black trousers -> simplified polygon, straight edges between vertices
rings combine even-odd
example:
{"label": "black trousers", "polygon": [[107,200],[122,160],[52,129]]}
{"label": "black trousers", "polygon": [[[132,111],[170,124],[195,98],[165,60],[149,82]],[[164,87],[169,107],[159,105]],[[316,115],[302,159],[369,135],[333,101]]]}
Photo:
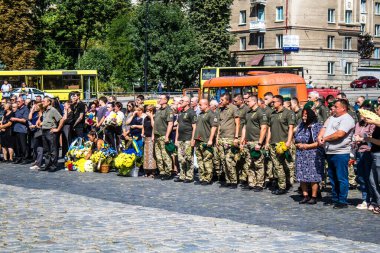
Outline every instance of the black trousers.
{"label": "black trousers", "polygon": [[16,139],[17,155],[18,159],[27,160],[29,154],[28,149],[27,138],[27,134],[25,133],[17,133],[16,131],[15,135]]}
{"label": "black trousers", "polygon": [[59,136],[55,133],[51,133],[49,128],[45,130],[43,130],[43,136],[42,134],[43,144],[43,148],[45,160],[45,165],[46,163],[45,169],[56,169],[58,162],[58,157],[57,140],[57,136]]}
{"label": "black trousers", "polygon": [[63,126],[62,135],[62,156],[65,156],[68,151],[70,144],[71,146],[72,138],[72,130],[70,125],[65,125]]}

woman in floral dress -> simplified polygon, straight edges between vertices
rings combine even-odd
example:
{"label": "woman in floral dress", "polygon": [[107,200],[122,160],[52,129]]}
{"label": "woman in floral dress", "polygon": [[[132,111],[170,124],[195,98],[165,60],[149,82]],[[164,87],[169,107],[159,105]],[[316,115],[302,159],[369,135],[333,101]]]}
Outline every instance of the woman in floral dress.
{"label": "woman in floral dress", "polygon": [[[317,139],[319,131],[322,129],[323,125],[317,122],[317,117],[313,110],[309,108],[303,110],[302,115],[302,121],[298,127],[295,134],[296,152],[296,179],[300,182],[304,198],[298,203],[303,204],[316,204],[316,200],[318,191],[318,184],[322,181],[324,168],[324,160],[323,149],[318,144]],[[310,183],[312,191],[312,195],[310,198],[308,191],[308,186]]]}

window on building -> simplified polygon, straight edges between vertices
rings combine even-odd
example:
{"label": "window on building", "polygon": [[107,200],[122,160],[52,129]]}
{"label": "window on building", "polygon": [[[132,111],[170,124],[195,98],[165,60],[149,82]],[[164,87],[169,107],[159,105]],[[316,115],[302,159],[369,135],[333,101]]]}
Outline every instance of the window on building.
{"label": "window on building", "polygon": [[375,48],[374,51],[374,58],[376,59],[380,59],[380,48]]}
{"label": "window on building", "polygon": [[257,36],[257,41],[258,49],[264,49],[264,35],[261,34]]}
{"label": "window on building", "polygon": [[345,69],[345,75],[352,75],[352,63],[350,62],[346,62]]}
{"label": "window on building", "polygon": [[345,13],[345,23],[348,24],[352,23],[352,11],[350,10],[346,10]]}
{"label": "window on building", "polygon": [[328,23],[335,23],[335,9],[328,9]]}
{"label": "window on building", "polygon": [[275,62],[275,66],[282,66],[282,61],[280,60],[276,60]]}
{"label": "window on building", "polygon": [[327,47],[327,48],[332,49],[334,48],[335,41],[335,37],[333,36],[328,36]]}
{"label": "window on building", "polygon": [[277,7],[276,8],[276,21],[283,21],[284,19],[283,10],[283,6],[279,6]]}
{"label": "window on building", "polygon": [[240,49],[241,51],[245,51],[246,49],[246,37],[241,37],[240,40]]}
{"label": "window on building", "polygon": [[260,21],[264,22],[265,20],[265,6],[263,5],[257,5],[257,15],[258,21]]}
{"label": "window on building", "polygon": [[376,2],[375,5],[375,14],[380,15],[380,2]]}
{"label": "window on building", "polygon": [[365,32],[365,24],[361,24],[360,26],[360,30],[362,34]]}
{"label": "window on building", "polygon": [[247,11],[244,10],[240,11],[239,24],[240,25],[245,25],[246,23],[246,12]]}
{"label": "window on building", "polygon": [[329,60],[328,65],[328,75],[334,75],[335,74],[334,63],[335,62],[330,62]]}
{"label": "window on building", "polygon": [[380,25],[376,24],[375,27],[375,34],[373,35],[377,36],[380,36]]}
{"label": "window on building", "polygon": [[352,48],[352,38],[350,37],[345,37],[344,44],[344,49],[347,50],[351,50]]}
{"label": "window on building", "polygon": [[245,65],[246,67],[245,62],[239,62],[238,66],[239,64],[239,67],[245,67]]}
{"label": "window on building", "polygon": [[277,34],[276,37],[276,48],[282,48],[283,46],[283,35],[281,34]]}
{"label": "window on building", "polygon": [[361,0],[361,4],[360,9],[361,13],[366,13],[367,12],[366,7],[367,1],[365,0]]}

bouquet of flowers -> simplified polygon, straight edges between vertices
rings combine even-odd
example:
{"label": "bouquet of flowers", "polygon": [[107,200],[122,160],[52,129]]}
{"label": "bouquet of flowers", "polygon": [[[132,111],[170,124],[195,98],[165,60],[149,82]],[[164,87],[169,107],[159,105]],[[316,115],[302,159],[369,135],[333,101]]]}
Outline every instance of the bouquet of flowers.
{"label": "bouquet of flowers", "polygon": [[91,126],[95,124],[97,121],[96,116],[95,118],[95,113],[93,112],[87,112],[86,115],[86,123]]}
{"label": "bouquet of flowers", "polygon": [[134,154],[120,153],[114,160],[114,165],[119,171],[119,175],[125,176],[129,175],[134,166],[136,159],[136,155]]}
{"label": "bouquet of flowers", "polygon": [[287,161],[291,161],[292,159],[292,158],[287,146],[286,146],[285,142],[280,142],[276,144],[276,153],[280,155],[284,154]]}
{"label": "bouquet of flowers", "polygon": [[90,160],[95,164],[103,164],[110,165],[112,162],[114,157],[116,157],[117,153],[113,148],[104,148],[99,151],[96,151],[91,155]]}
{"label": "bouquet of flowers", "polygon": [[79,138],[75,140],[74,141],[70,146],[68,151],[66,155],[66,159],[67,161],[71,160],[74,161],[78,160],[87,156],[91,148],[91,142],[83,142],[83,139]]}
{"label": "bouquet of flowers", "polygon": [[74,164],[71,160],[69,160],[65,162],[65,170],[72,171],[76,170],[75,169]]}
{"label": "bouquet of flowers", "polygon": [[86,159],[82,158],[73,163],[77,171],[82,172],[82,173],[85,172],[84,165],[85,167]]}

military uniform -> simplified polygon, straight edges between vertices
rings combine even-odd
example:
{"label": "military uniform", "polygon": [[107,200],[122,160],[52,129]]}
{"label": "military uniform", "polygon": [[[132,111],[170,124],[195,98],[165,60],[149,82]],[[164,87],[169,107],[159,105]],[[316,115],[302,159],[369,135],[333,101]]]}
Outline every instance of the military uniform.
{"label": "military uniform", "polygon": [[[266,181],[271,181],[275,179],[275,175],[273,169],[273,162],[270,155],[270,152],[265,150],[264,153],[265,153],[264,158],[265,173],[265,177]],[[273,111],[274,111],[270,106],[266,106],[264,109],[264,111],[268,119],[269,120]]]}
{"label": "military uniform", "polygon": [[244,169],[248,176],[248,185],[251,187],[256,187],[254,186],[263,187],[264,185],[265,174],[264,161],[264,156],[262,152],[258,151],[261,154],[257,157],[251,157],[251,153],[255,148],[256,145],[261,145],[264,143],[259,143],[261,128],[264,125],[268,125],[268,119],[266,115],[264,110],[260,108],[255,108],[257,109],[252,109],[247,113],[245,118],[246,122],[246,133],[245,137],[246,143],[244,150],[244,154],[248,154],[244,160]]}
{"label": "military uniform", "polygon": [[[221,164],[222,164],[218,149],[218,147],[216,146],[213,147],[214,154],[213,159],[214,169],[216,176],[217,176],[219,180],[221,176],[223,171],[222,170]],[[219,109],[216,109],[214,113],[217,119],[219,119]],[[215,135],[217,135],[216,133]]]}
{"label": "military uniform", "polygon": [[[244,164],[246,160],[246,157],[249,157],[249,153],[246,152],[246,150],[242,150],[240,153],[241,159],[240,158],[237,162],[237,168],[242,168],[239,172],[239,181],[248,182],[248,176],[247,172],[249,172],[244,169]],[[242,104],[239,108],[238,106],[238,113],[240,120],[240,124],[239,137],[241,136],[242,130],[244,126],[246,123],[246,115],[249,110],[250,112],[250,108],[246,104]]]}
{"label": "military uniform", "polygon": [[280,154],[282,155],[276,153],[276,144],[280,142],[287,142],[288,138],[288,134],[289,126],[295,125],[295,116],[294,112],[284,108],[280,111],[274,111],[270,118],[270,129],[271,133],[270,146],[270,152],[274,167],[274,171],[275,175],[278,180],[278,185],[279,189],[284,190],[286,189],[286,183],[291,181],[291,178],[294,178],[294,168],[289,168],[290,165],[294,167],[294,163],[287,163],[285,154]]}
{"label": "military uniform", "polygon": [[296,125],[299,125],[302,121],[302,111],[304,110],[300,109],[296,112],[293,113],[295,113],[296,121]]}
{"label": "military uniform", "polygon": [[324,123],[329,117],[330,116],[330,112],[328,108],[327,107],[323,105],[320,105],[315,108],[316,110],[316,114],[318,118],[318,122],[320,123]]}
{"label": "military uniform", "polygon": [[182,180],[194,180],[194,167],[193,150],[191,146],[191,142],[193,129],[193,124],[197,124],[196,123],[197,116],[195,110],[189,109],[178,114],[178,138],[177,136],[178,143],[178,157],[180,168],[180,174],[179,178]]}
{"label": "military uniform", "polygon": [[239,148],[233,146],[236,126],[235,119],[239,117],[238,111],[236,106],[230,104],[227,106],[219,109],[219,124],[220,122],[219,130],[218,149],[220,157],[221,157],[222,167],[226,177],[226,184],[237,184],[237,177],[236,164],[240,157],[239,152]]}
{"label": "military uniform", "polygon": [[208,147],[207,144],[213,127],[218,127],[218,119],[214,113],[210,109],[209,111],[200,113],[197,118],[196,124],[196,128],[194,136],[195,144],[195,151],[198,163],[199,169],[199,177],[200,181],[205,182],[211,182],[212,178],[213,166],[213,147]]}
{"label": "military uniform", "polygon": [[165,137],[169,122],[173,122],[173,113],[170,107],[166,106],[167,107],[158,109],[154,117],[154,149],[156,158],[157,168],[159,169],[160,175],[165,176],[170,176],[172,169],[172,160],[170,155],[165,148]]}

